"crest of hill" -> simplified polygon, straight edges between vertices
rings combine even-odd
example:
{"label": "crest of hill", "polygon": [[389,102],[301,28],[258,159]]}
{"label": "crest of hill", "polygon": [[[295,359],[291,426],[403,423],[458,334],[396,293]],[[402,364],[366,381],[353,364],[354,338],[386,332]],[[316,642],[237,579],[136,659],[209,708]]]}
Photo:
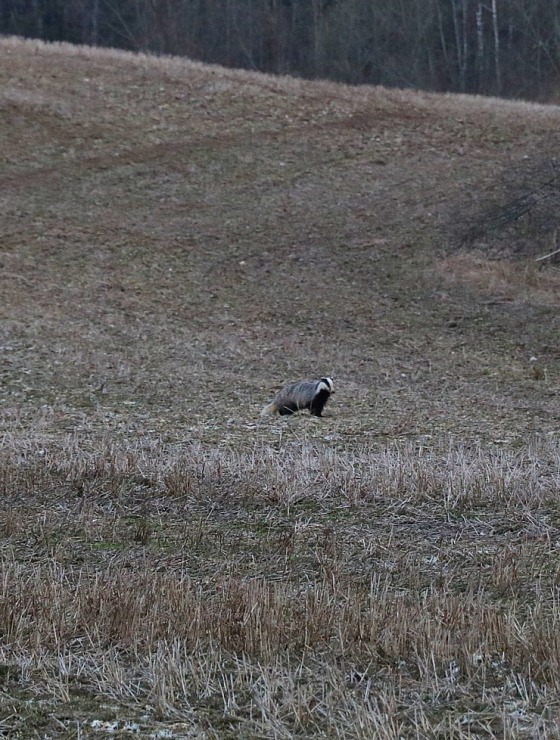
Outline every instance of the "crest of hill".
{"label": "crest of hill", "polygon": [[3,37],[0,44],[3,59],[1,103],[10,123],[10,115],[41,115],[52,120],[59,133],[63,128],[74,139],[73,126],[105,126],[113,129],[124,145],[141,137],[147,146],[174,140],[179,136],[195,132],[207,136],[212,133],[227,136],[274,134],[303,131],[319,136],[324,128],[343,145],[346,130],[377,133],[393,132],[412,138],[412,146],[424,148],[431,146],[454,148],[460,143],[475,156],[487,147],[491,151],[501,136],[522,146],[530,146],[529,125],[535,136],[546,127],[559,124],[559,107],[481,97],[438,94],[364,86],[355,87],[324,81],[309,81],[213,66],[173,57],[158,57],[114,50]]}

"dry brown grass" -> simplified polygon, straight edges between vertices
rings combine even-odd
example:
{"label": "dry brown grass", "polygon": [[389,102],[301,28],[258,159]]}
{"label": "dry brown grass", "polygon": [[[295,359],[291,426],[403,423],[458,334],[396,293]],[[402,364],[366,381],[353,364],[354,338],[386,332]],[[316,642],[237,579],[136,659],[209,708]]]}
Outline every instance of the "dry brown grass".
{"label": "dry brown grass", "polygon": [[[309,442],[279,450],[258,444],[242,452],[198,445],[168,446],[159,441],[91,452],[67,441],[59,449],[28,448],[23,461],[19,445],[6,446],[3,461],[4,538],[0,622],[3,626],[2,661],[11,698],[23,708],[32,695],[43,700],[31,713],[39,728],[54,729],[44,707],[75,707],[75,717],[61,721],[69,732],[77,721],[85,734],[94,720],[136,723],[146,731],[164,720],[196,735],[381,737],[502,735],[551,736],[557,731],[558,621],[558,444],[540,439],[518,451],[467,449],[452,442],[444,449],[407,445],[339,451]],[[14,733],[30,720],[23,710],[7,727]],[[104,709],[95,702],[96,695],[116,704]]]}
{"label": "dry brown grass", "polygon": [[472,253],[452,255],[439,263],[437,268],[438,274],[446,282],[454,284],[467,284],[491,300],[507,302],[512,301],[554,307],[558,306],[560,291],[560,271],[555,264],[544,266],[533,260],[507,262],[503,260],[489,261],[482,254]]}
{"label": "dry brown grass", "polygon": [[[557,269],[446,253],[439,225],[468,189],[486,185],[510,162],[543,154],[560,114],[556,107],[279,79],[169,59],[6,39],[0,42],[1,271],[0,506],[0,732],[11,737],[287,737],[393,738],[556,737],[559,733],[559,506]],[[338,390],[324,418],[260,419],[259,410],[283,381],[332,373]]]}

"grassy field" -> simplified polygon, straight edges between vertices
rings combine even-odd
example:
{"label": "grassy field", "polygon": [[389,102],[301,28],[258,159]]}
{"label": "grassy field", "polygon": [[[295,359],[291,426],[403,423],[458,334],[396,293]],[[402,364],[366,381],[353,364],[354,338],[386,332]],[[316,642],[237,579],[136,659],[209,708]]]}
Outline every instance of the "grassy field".
{"label": "grassy field", "polygon": [[[498,258],[452,249],[451,228],[472,212],[472,202],[523,163],[557,155],[560,108],[494,100],[307,82],[215,68],[185,61],[0,39],[0,483],[0,736],[14,738],[454,738],[556,738],[560,733],[560,398],[560,270],[553,261]],[[287,380],[333,375],[337,390],[323,417],[260,418],[260,409]]]}

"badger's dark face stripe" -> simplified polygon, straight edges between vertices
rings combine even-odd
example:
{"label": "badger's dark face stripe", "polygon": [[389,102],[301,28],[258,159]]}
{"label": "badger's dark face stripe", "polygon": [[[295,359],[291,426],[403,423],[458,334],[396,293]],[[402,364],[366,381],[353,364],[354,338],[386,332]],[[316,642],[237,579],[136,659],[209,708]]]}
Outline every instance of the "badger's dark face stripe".
{"label": "badger's dark face stripe", "polygon": [[333,387],[333,381],[331,378],[327,377],[322,377],[319,384],[320,385],[324,384],[329,392],[329,393],[333,393],[334,392]]}

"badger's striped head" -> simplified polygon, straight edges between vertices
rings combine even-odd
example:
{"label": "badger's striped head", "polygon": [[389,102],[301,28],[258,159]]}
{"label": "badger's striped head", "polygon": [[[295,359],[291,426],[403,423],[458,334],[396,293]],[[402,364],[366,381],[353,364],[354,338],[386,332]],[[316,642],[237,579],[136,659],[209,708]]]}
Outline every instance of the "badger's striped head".
{"label": "badger's striped head", "polygon": [[317,393],[323,390],[327,390],[330,394],[334,393],[334,386],[332,378],[328,377],[323,377],[319,382],[317,388]]}

